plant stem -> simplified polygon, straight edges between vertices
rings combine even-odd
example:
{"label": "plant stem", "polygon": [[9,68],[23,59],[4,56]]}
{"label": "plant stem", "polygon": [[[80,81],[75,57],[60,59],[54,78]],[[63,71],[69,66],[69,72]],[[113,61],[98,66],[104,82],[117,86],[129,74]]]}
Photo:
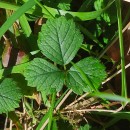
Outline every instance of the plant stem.
{"label": "plant stem", "polygon": [[121,1],[120,0],[116,0],[117,13],[118,23],[119,38],[120,50],[121,62],[122,76],[122,89],[121,94],[123,97],[127,97],[127,88],[126,79],[125,64],[124,50],[123,43],[122,27],[122,23],[121,12]]}
{"label": "plant stem", "polygon": [[56,94],[56,93],[55,91],[52,95],[51,108],[50,106],[49,113],[49,117],[48,130],[51,130],[51,128],[53,117],[53,110],[55,106]]}
{"label": "plant stem", "polygon": [[34,1],[45,11],[43,12],[46,12],[51,18],[55,18],[54,17],[46,8],[47,7],[45,7],[37,0]]}

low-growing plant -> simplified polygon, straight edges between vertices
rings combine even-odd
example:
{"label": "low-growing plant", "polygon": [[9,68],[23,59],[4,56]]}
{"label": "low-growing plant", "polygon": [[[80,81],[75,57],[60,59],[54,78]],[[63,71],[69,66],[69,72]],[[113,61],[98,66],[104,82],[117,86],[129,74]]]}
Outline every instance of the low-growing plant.
{"label": "low-growing plant", "polygon": [[[67,94],[72,92],[76,95],[86,97],[82,94],[86,93],[95,101],[97,97],[102,99],[102,104],[107,103],[111,103],[107,100],[112,100],[121,102],[124,107],[130,100],[126,98],[127,94],[125,72],[125,65],[124,58],[121,61],[122,69],[123,73],[122,78],[122,96],[111,94],[101,93],[100,90],[102,83],[107,76],[106,67],[97,56],[97,49],[94,53],[94,44],[99,50],[111,41],[114,31],[108,36],[108,31],[112,30],[113,25],[117,24],[117,15],[118,17],[118,23],[120,44],[121,56],[124,57],[123,43],[122,42],[122,36],[121,13],[120,15],[121,6],[118,0],[116,0],[117,12],[114,3],[115,0],[109,0],[108,2],[104,0],[97,0],[93,1],[89,0],[86,7],[86,0],[82,4],[77,12],[71,11],[72,0],[43,1],[39,2],[38,0],[23,0],[21,1],[16,1],[17,5],[14,5],[5,1],[0,1],[0,7],[6,9],[17,10],[5,22],[0,29],[0,37],[4,37],[5,42],[7,42],[3,52],[1,50],[1,61],[5,68],[3,68],[1,64],[0,77],[1,78],[0,85],[0,114],[4,113],[15,122],[17,129],[24,129],[18,120],[17,114],[11,112],[17,109],[23,109],[25,108],[28,114],[32,119],[31,128],[35,124],[33,129],[40,130],[44,129],[53,130],[58,130],[58,121],[63,120],[76,125],[72,129],[79,127],[79,130],[83,130],[98,129],[98,127],[87,124],[83,126],[78,126],[73,119],[67,118],[63,115],[64,111],[58,111],[67,97]],[[46,18],[37,37],[33,33],[28,22],[30,19],[34,21],[40,16]],[[28,44],[23,47],[23,45],[14,45],[10,44],[9,41],[4,34],[9,28],[9,33],[11,38],[17,39],[16,44],[19,37],[22,42],[26,40]],[[10,27],[18,18],[21,28],[16,28],[15,35]],[[11,63],[11,51],[14,46],[17,46],[17,57],[13,57],[14,64]],[[102,127],[104,129],[114,124],[111,121]],[[82,109],[79,109],[74,116],[78,120],[82,114],[76,115]],[[35,99],[39,105],[39,108],[35,109],[35,105],[32,99]],[[112,115],[114,122],[118,121],[119,114],[118,116]],[[42,97],[42,107],[38,96],[39,92]],[[93,45],[90,44],[86,44],[86,37],[90,39],[88,41],[93,43]],[[114,111],[96,110],[96,115],[98,111],[103,112],[112,112]],[[83,21],[97,19],[93,22],[85,22],[82,24]],[[87,12],[83,12],[91,9],[93,8],[97,11]],[[74,103],[76,108],[80,108],[80,102],[76,107],[76,103]],[[22,100],[23,107],[18,108]],[[90,31],[85,28],[89,29],[91,24],[94,24],[91,27]],[[41,8],[41,12],[36,9],[40,7]],[[100,40],[101,35],[105,36],[101,39]],[[111,11],[113,8],[114,16]],[[63,108],[63,110],[68,110],[67,108]],[[17,4],[22,5],[20,8]],[[106,29],[110,26],[110,30]],[[71,104],[67,107],[71,108]],[[110,106],[102,106],[107,108]],[[24,50],[18,50],[22,48]]]}
{"label": "low-growing plant", "polygon": [[[92,57],[88,57],[81,60],[74,64],[73,62],[72,66],[69,70],[67,65],[71,62],[76,55],[82,44],[83,40],[83,35],[82,35],[72,19],[67,20],[64,16],[58,18],[49,20],[43,25],[38,37],[38,44],[39,48],[44,56],[43,58],[35,58],[31,61],[29,62],[24,71],[25,71],[23,75],[24,75],[27,82],[28,86],[35,87],[36,87],[38,91],[45,91],[45,95],[53,94],[62,90],[63,85],[64,85],[78,94],[82,94],[84,92],[89,92],[98,91],[99,88],[101,83],[105,78],[106,76],[105,67],[100,63],[98,59]],[[22,96],[21,95],[20,87],[18,90],[17,82],[13,81],[14,80],[10,78],[6,79],[6,77],[1,84],[1,103],[0,107],[1,109],[0,113],[7,112],[14,109],[18,107],[19,100]],[[8,104],[8,107],[5,105]],[[58,69],[58,65],[60,65],[59,67]]]}

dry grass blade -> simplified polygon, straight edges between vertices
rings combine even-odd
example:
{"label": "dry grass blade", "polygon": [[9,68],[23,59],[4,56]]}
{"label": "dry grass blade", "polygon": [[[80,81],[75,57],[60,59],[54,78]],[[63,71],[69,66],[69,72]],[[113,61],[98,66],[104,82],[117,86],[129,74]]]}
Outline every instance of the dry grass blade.
{"label": "dry grass blade", "polygon": [[125,0],[123,1],[130,2],[130,0]]}

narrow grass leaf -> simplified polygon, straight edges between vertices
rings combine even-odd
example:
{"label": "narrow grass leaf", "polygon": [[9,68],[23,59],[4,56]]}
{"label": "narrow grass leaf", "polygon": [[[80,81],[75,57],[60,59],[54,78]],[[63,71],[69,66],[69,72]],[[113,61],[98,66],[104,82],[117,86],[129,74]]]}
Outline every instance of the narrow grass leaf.
{"label": "narrow grass leaf", "polygon": [[[71,16],[75,18],[75,20],[76,20],[80,21],[79,20],[83,21],[90,20],[97,18],[99,16],[112,5],[115,0],[111,0],[105,8],[97,11],[87,12],[74,12],[70,11],[58,10],[50,7],[44,6],[44,10],[42,7],[42,12],[43,14],[40,13],[36,11],[35,13],[34,10],[35,9],[27,10],[26,14],[27,13],[37,15],[39,16],[40,15],[44,17],[48,18],[52,17],[48,14],[49,11],[51,15],[55,17],[55,16],[60,15],[64,15],[64,16],[66,15]],[[6,9],[16,10],[19,6],[14,5],[4,2],[0,2],[0,8],[6,8],[4,9],[8,8]]]}
{"label": "narrow grass leaf", "polygon": [[124,49],[123,42],[122,27],[122,22],[121,7],[121,1],[120,0],[116,0],[117,11],[118,25],[119,38],[120,52],[121,62],[122,76],[122,88],[121,92],[122,90],[121,95],[126,98],[127,96],[127,88],[126,79],[125,64],[125,62]]}
{"label": "narrow grass leaf", "polygon": [[126,98],[125,97],[114,94],[102,93],[104,92],[101,93],[97,92],[99,93],[94,93],[90,95],[102,98],[109,100],[115,101],[126,102],[126,103],[130,102],[130,99]]}
{"label": "narrow grass leaf", "polygon": [[49,111],[49,117],[48,130],[51,130],[53,118],[53,113],[55,105],[56,96],[56,92],[55,91],[52,95],[52,99],[51,104]]}
{"label": "narrow grass leaf", "polygon": [[36,130],[40,130],[43,126],[49,117],[49,110],[43,117],[37,127]]}
{"label": "narrow grass leaf", "polygon": [[3,35],[15,21],[21,17],[19,16],[21,16],[32,7],[35,5],[35,1],[34,0],[30,0],[23,5],[15,12],[11,15],[13,16],[10,16],[2,26],[0,29],[0,40]]}
{"label": "narrow grass leaf", "polygon": [[58,130],[58,128],[57,123],[55,119],[53,119],[52,129],[54,130]]}
{"label": "narrow grass leaf", "polygon": [[24,13],[20,18],[19,21],[23,31],[27,38],[28,37],[31,35],[32,31],[26,17]]}

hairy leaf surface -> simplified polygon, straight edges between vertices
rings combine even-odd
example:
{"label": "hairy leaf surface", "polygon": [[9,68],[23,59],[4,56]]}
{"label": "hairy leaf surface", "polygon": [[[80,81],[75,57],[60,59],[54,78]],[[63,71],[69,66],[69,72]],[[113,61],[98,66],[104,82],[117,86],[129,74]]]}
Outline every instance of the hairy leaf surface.
{"label": "hairy leaf surface", "polygon": [[[83,71],[86,76],[90,81],[93,85],[94,87],[98,89],[102,81],[105,79],[106,75],[105,68],[100,62],[100,61],[92,57],[87,57],[89,58],[86,58],[82,60],[75,64],[78,67]],[[92,88],[86,84],[85,80],[84,78],[78,70],[73,66],[72,66],[68,72],[67,79],[67,86],[71,88],[72,88],[73,91],[78,94],[82,94],[84,92],[90,92],[94,89]]]}
{"label": "hairy leaf surface", "polygon": [[28,85],[32,87],[37,87],[39,91],[40,90],[46,90],[51,91],[51,88],[57,90],[55,91],[60,91],[63,85],[64,80],[64,76],[63,72],[58,69],[57,67],[45,60],[40,58],[36,58],[32,61],[31,61],[25,72],[25,76],[27,81],[28,81]]}
{"label": "hairy leaf surface", "polygon": [[4,79],[0,85],[0,113],[5,113],[9,111],[13,111],[15,107],[16,109],[19,105],[20,100],[22,96],[22,94],[21,90],[18,86],[17,82],[16,82],[11,79],[7,78],[5,79]]}
{"label": "hairy leaf surface", "polygon": [[40,33],[39,32],[39,37],[38,41],[39,47],[43,54],[48,58],[53,61],[57,63],[57,64],[64,65],[68,64],[74,57],[81,46],[83,39],[82,35],[80,33],[79,29],[77,29],[73,20],[68,20],[64,17],[60,17],[60,18],[48,20],[46,24],[42,26],[42,29]]}

